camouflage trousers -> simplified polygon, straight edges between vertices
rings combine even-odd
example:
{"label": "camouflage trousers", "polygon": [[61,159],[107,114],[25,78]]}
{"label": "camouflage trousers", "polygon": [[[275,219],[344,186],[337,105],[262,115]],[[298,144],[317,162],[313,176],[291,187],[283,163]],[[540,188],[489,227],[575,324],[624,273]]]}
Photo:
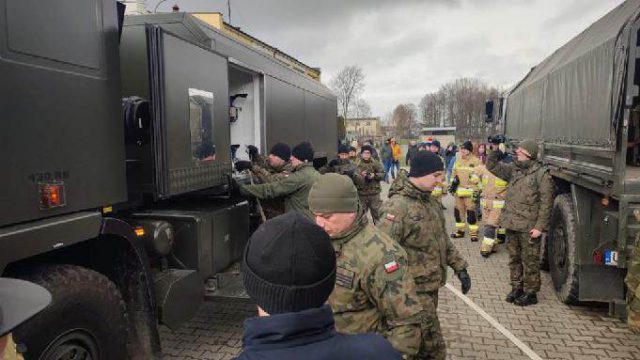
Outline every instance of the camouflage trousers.
{"label": "camouflage trousers", "polygon": [[627,321],[630,328],[635,333],[640,334],[640,245],[636,245],[631,255],[627,275],[625,279],[625,282],[627,286],[627,308],[628,316]]}
{"label": "camouflage trousers", "polygon": [[427,359],[442,360],[446,359],[446,345],[442,333],[437,313],[438,295],[438,290],[434,291],[419,291],[417,292],[424,310],[423,318],[421,322],[422,338],[421,348],[418,354],[418,360]]}
{"label": "camouflage trousers", "polygon": [[535,239],[530,237],[528,232],[519,232],[507,230],[506,236],[507,240],[507,249],[509,253],[509,257],[510,279],[512,287],[522,289],[526,292],[539,292],[541,283],[540,276],[540,247],[541,237]]}
{"label": "camouflage trousers", "polygon": [[[455,196],[454,204],[455,203],[454,213],[456,232],[464,233],[468,223],[469,232],[470,236],[477,237],[479,228],[477,221],[476,204],[471,197],[463,197]],[[466,216],[466,222],[464,221]]]}
{"label": "camouflage trousers", "polygon": [[369,211],[371,212],[371,216],[375,225],[379,219],[379,210],[382,204],[379,192],[378,194],[364,195],[360,194],[359,196],[360,202],[365,214]]}

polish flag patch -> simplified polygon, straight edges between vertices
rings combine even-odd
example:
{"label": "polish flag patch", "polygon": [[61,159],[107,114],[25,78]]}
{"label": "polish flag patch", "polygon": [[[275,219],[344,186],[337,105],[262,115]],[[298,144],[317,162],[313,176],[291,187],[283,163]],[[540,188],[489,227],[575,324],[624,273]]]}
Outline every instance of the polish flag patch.
{"label": "polish flag patch", "polygon": [[399,264],[394,260],[384,264],[384,266],[386,273],[392,273],[399,269]]}
{"label": "polish flag patch", "polygon": [[387,214],[386,215],[386,219],[390,221],[394,221],[395,219],[395,215],[389,213]]}

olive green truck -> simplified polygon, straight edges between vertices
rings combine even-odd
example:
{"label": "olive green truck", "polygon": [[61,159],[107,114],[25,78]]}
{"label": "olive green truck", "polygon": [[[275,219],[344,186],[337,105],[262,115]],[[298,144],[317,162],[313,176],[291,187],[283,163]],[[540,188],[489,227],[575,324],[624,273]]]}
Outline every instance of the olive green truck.
{"label": "olive green truck", "polygon": [[486,121],[496,121],[508,140],[515,143],[526,138],[534,139],[540,143],[540,158],[550,169],[557,189],[550,227],[544,244],[542,265],[548,267],[558,296],[564,303],[589,302],[608,302],[611,315],[624,316],[625,278],[628,255],[640,228],[640,99],[639,95],[640,73],[640,1],[625,1],[537,65],[497,103],[487,101]]}

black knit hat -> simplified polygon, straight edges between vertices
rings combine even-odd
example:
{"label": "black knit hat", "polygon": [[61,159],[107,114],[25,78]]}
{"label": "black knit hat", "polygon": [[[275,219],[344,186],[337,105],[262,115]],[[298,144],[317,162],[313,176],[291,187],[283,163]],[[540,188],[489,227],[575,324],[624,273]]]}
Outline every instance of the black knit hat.
{"label": "black knit hat", "polygon": [[361,148],[360,152],[363,153],[365,151],[370,151],[368,152],[373,153],[373,147],[369,145],[363,145]]}
{"label": "black knit hat", "polygon": [[314,152],[312,147],[310,143],[305,141],[304,141],[292,148],[292,154],[290,154],[299,160],[312,162],[314,158]]}
{"label": "black knit hat", "polygon": [[472,150],[473,152],[473,143],[472,145],[471,141],[466,141],[462,144],[461,148],[464,149],[466,149],[471,152]]}
{"label": "black knit hat", "polygon": [[441,146],[440,142],[437,140],[433,140],[431,143],[432,146],[436,146],[436,147],[440,148]]}
{"label": "black knit hat", "polygon": [[289,159],[291,155],[291,151],[290,147],[286,144],[279,142],[278,141],[271,149],[270,154],[274,155],[285,161],[289,161]]}
{"label": "black knit hat", "polygon": [[334,289],[336,273],[336,258],[330,238],[324,230],[298,212],[289,212],[263,223],[254,233],[245,248],[243,266],[243,278],[244,286],[248,294],[264,310],[271,315],[291,312],[297,312],[322,306]]}
{"label": "black knit hat", "polygon": [[409,177],[420,177],[431,174],[435,172],[444,170],[444,166],[443,162],[439,156],[429,151],[419,151],[416,156],[411,158],[410,167]]}
{"label": "black knit hat", "polygon": [[349,146],[345,145],[340,145],[338,148],[338,154],[348,154],[350,150]]}

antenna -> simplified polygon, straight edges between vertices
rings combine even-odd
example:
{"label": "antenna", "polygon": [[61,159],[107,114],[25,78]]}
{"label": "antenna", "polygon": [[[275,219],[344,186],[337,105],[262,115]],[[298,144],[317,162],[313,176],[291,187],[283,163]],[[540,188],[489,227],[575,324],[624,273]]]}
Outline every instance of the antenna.
{"label": "antenna", "polygon": [[231,0],[227,0],[228,10],[229,25],[231,25],[231,6],[230,4]]}

